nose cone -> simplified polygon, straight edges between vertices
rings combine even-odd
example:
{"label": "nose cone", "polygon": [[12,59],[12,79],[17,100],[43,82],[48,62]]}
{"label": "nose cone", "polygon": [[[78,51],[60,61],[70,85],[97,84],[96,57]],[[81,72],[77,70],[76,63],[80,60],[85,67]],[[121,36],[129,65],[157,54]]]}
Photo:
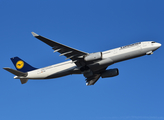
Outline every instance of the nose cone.
{"label": "nose cone", "polygon": [[155,43],[153,44],[154,48],[153,46],[154,50],[156,50],[161,47],[161,44],[159,43]]}
{"label": "nose cone", "polygon": [[155,47],[159,48],[160,46],[161,48],[161,44],[159,43],[155,43]]}

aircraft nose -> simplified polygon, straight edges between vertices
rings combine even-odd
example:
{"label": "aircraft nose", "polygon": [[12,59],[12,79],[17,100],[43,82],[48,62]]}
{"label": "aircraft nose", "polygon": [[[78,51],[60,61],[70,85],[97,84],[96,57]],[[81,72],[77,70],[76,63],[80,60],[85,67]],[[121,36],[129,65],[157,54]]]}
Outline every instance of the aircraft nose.
{"label": "aircraft nose", "polygon": [[162,46],[161,45],[160,43],[156,43],[156,45],[158,48]]}
{"label": "aircraft nose", "polygon": [[159,47],[161,47],[162,44],[159,43]]}
{"label": "aircraft nose", "polygon": [[161,47],[161,44],[159,43],[155,43],[153,44],[154,48],[153,46],[154,50],[156,50]]}

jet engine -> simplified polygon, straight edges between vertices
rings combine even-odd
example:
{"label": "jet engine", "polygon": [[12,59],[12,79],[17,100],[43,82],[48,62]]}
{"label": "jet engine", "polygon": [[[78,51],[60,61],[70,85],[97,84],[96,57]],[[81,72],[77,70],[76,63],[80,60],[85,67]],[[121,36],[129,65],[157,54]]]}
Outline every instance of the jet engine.
{"label": "jet engine", "polygon": [[116,67],[115,69],[111,69],[104,71],[101,75],[102,78],[113,77],[118,75],[119,73],[119,71]]}
{"label": "jet engine", "polygon": [[92,53],[84,57],[84,60],[88,62],[89,61],[101,60],[102,58],[102,53],[100,52],[95,52],[97,53]]}

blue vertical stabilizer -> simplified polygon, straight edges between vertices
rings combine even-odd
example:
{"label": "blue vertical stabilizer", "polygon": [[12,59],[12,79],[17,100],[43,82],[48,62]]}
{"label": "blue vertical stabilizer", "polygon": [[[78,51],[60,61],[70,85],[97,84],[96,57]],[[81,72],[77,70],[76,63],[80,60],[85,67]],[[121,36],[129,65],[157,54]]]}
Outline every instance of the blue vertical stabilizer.
{"label": "blue vertical stabilizer", "polygon": [[26,72],[31,71],[36,69],[38,68],[35,68],[30,65],[18,57],[12,57],[14,58],[10,58],[17,70],[22,72]]}

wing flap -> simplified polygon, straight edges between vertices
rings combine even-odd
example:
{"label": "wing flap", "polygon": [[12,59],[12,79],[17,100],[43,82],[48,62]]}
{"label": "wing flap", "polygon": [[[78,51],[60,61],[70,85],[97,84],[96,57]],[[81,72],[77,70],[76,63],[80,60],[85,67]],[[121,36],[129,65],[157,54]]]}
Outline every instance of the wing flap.
{"label": "wing flap", "polygon": [[88,86],[93,85],[97,82],[100,77],[100,74],[97,74],[93,75],[93,76],[86,79],[86,85]]}

